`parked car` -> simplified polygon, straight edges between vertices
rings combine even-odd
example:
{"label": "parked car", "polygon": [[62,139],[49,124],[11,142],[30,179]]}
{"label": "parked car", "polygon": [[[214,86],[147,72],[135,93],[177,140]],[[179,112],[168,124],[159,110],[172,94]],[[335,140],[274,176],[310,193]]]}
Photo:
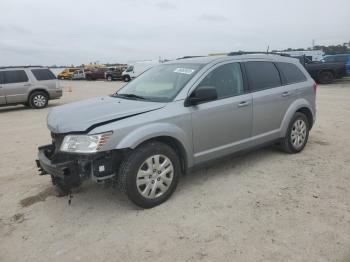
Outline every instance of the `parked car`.
{"label": "parked car", "polygon": [[323,57],[322,62],[335,62],[339,63],[344,64],[345,70],[346,71],[346,75],[350,76],[350,54],[339,54],[335,55],[328,55]]}
{"label": "parked car", "polygon": [[71,76],[72,78],[74,72],[80,70],[79,68],[68,68],[64,69],[61,73],[60,72],[57,76],[58,79],[71,79]]}
{"label": "parked car", "polygon": [[43,67],[0,67],[0,106],[23,104],[36,109],[40,109],[46,107],[50,99],[59,99],[62,95],[62,90],[55,76],[50,69]]}
{"label": "parked car", "polygon": [[309,132],[315,122],[315,106],[316,84],[297,59],[271,55],[238,55],[239,56],[193,58],[173,61],[153,67],[112,95],[64,105],[52,109],[47,118],[47,125],[52,135],[52,143],[39,148],[37,164],[42,174],[50,174],[59,195],[68,194],[71,188],[79,185],[83,181],[89,179],[96,181],[114,180],[133,202],[141,207],[148,208],[161,204],[171,196],[177,185],[180,175],[219,157],[271,143],[279,143],[286,152],[291,154],[301,152],[307,143]]}
{"label": "parked car", "polygon": [[122,73],[127,69],[124,67],[111,67],[113,68],[109,68],[105,73],[105,77],[107,81],[110,81],[122,79]]}
{"label": "parked car", "polygon": [[152,61],[147,61],[137,62],[133,64],[128,66],[126,70],[123,72],[122,73],[122,77],[123,81],[128,82],[132,79],[135,78],[141,74],[145,71],[154,66],[159,64],[159,61],[150,60]]}
{"label": "parked car", "polygon": [[342,62],[313,62],[308,59],[304,56],[300,56],[302,57],[297,57],[315,81],[322,84],[331,84],[334,80],[335,79],[339,79],[345,76],[346,74],[345,64]]}
{"label": "parked car", "polygon": [[86,71],[85,73],[85,76],[86,80],[91,80],[104,79],[105,77],[106,68],[97,68],[90,71]]}
{"label": "parked car", "polygon": [[72,76],[71,79],[74,80],[81,80],[85,79],[85,73],[84,69],[76,71],[75,71]]}

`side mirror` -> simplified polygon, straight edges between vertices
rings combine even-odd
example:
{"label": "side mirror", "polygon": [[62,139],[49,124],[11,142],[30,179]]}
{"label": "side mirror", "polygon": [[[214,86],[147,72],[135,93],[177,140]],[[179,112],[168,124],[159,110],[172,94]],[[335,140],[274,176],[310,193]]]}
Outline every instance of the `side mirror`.
{"label": "side mirror", "polygon": [[215,87],[211,86],[200,86],[186,99],[185,104],[186,107],[196,105],[205,102],[212,101],[217,99],[217,92]]}

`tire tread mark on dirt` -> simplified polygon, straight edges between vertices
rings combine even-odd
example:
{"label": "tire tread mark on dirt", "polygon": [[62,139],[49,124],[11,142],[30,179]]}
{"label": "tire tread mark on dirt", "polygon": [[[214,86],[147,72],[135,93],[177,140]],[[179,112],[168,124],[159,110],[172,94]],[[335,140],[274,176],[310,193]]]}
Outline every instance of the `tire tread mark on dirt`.
{"label": "tire tread mark on dirt", "polygon": [[36,203],[41,201],[45,201],[48,196],[54,196],[55,194],[53,187],[50,187],[32,196],[30,196],[21,200],[20,203],[21,206],[24,207],[28,207]]}

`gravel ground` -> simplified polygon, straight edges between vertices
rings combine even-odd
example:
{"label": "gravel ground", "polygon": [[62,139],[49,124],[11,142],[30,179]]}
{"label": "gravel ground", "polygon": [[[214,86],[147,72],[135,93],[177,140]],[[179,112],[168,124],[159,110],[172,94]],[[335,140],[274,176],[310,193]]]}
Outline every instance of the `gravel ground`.
{"label": "gravel ground", "polygon": [[183,177],[174,195],[165,203],[153,209],[141,210],[128,201],[124,195],[114,188],[93,184],[86,184],[74,194],[70,206],[67,198],[54,198],[49,176],[38,177],[34,161],[36,157],[37,147],[50,142],[49,132],[46,127],[46,116],[50,108],[69,102],[100,95],[110,94],[121,86],[120,82],[107,82],[61,81],[65,91],[63,99],[51,101],[49,109],[31,110],[21,106],[0,108],[0,132],[1,142],[0,165],[0,261],[91,261],[309,261],[350,261],[350,102],[350,81],[319,87],[317,95],[317,121],[310,135],[309,143],[301,154],[287,155],[272,146],[237,157],[230,157],[215,164],[209,168],[202,169]]}

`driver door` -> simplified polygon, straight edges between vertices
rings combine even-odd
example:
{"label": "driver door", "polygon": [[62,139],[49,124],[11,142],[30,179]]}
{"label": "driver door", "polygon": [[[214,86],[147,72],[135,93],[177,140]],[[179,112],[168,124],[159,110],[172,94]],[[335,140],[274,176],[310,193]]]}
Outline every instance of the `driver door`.
{"label": "driver door", "polygon": [[248,141],[251,136],[252,126],[252,95],[245,93],[242,71],[239,63],[226,63],[215,67],[203,78],[197,87],[202,86],[212,86],[216,88],[218,96],[217,100],[202,103],[195,106],[190,107],[192,118],[193,140],[193,145],[195,164],[226,155],[244,148],[248,146]]}

